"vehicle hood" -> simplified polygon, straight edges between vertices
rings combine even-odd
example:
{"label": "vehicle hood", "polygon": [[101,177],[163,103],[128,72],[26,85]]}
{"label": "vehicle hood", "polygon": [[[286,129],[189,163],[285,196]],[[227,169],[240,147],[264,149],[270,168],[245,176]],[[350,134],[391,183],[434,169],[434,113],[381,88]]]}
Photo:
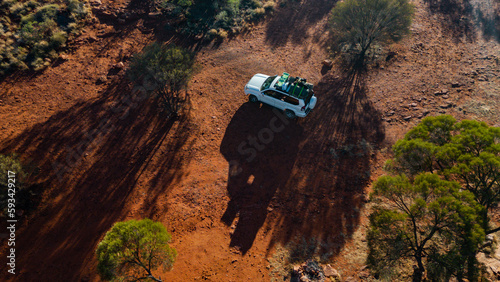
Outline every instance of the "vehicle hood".
{"label": "vehicle hood", "polygon": [[251,88],[249,89],[260,91],[260,89],[265,80],[270,76],[262,74],[259,73],[259,74],[254,75],[248,83],[247,82],[246,88]]}

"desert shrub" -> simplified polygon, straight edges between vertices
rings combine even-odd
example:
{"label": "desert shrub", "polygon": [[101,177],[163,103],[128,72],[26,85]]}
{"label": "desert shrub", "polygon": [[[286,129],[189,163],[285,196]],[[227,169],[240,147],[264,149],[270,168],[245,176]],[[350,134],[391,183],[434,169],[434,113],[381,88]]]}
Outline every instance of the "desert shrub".
{"label": "desert shrub", "polygon": [[[204,35],[205,38],[212,39],[215,37],[211,30],[223,30],[234,34],[244,30],[248,22],[254,21],[262,18],[265,14],[274,10],[277,1],[269,0],[265,1],[261,0],[218,0],[210,1],[194,0],[190,1],[170,0],[164,0],[156,7],[168,17],[183,20],[177,23],[176,30],[185,35],[191,36]],[[223,36],[218,36],[218,38],[223,38]]]}
{"label": "desert shrub", "polygon": [[131,80],[144,91],[153,97],[157,97],[160,105],[169,115],[174,117],[178,116],[188,98],[186,90],[194,70],[194,56],[188,51],[176,46],[154,43],[144,48],[143,52],[133,57],[128,74]]}
{"label": "desert shrub", "polygon": [[98,260],[98,270],[99,274],[103,280],[134,281],[144,280],[163,281],[152,273],[161,266],[164,270],[171,270],[177,254],[176,250],[168,245],[172,237],[162,224],[148,219],[141,220],[131,220],[114,224],[97,247],[96,253]]}
{"label": "desert shrub", "polygon": [[332,49],[338,53],[349,54],[346,58],[350,59],[351,63],[355,62],[362,66],[364,65],[367,53],[371,51],[374,46],[400,40],[405,35],[409,33],[409,29],[414,13],[414,6],[407,0],[347,0],[342,2],[338,2],[332,11],[332,15],[330,19],[330,23],[332,27],[334,39]]}
{"label": "desert shrub", "polygon": [[[16,154],[9,156],[4,155],[0,155],[0,215],[4,214],[7,210],[8,199],[14,199],[16,206],[18,209],[22,207],[19,202],[21,200],[18,193],[26,187],[24,182],[26,175],[24,168]],[[9,175],[15,175],[14,180],[9,180]],[[13,192],[8,188],[14,189]],[[9,173],[9,171],[14,173],[15,174]]]}
{"label": "desert shrub", "polygon": [[42,69],[49,65],[57,56],[59,51],[66,46],[67,40],[81,27],[88,13],[88,9],[83,1],[75,0],[63,0],[47,2],[38,0],[32,0],[24,2],[20,2],[13,0],[9,0],[2,3],[0,7],[3,8],[5,14],[0,16],[0,77],[16,70],[25,70],[27,69],[38,70]]}

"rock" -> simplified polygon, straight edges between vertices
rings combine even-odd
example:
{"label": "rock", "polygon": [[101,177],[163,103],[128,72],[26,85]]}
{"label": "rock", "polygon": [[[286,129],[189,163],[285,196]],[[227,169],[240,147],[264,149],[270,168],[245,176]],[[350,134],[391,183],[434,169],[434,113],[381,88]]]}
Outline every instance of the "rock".
{"label": "rock", "polygon": [[88,37],[87,40],[90,44],[91,43],[94,42],[98,40],[97,37],[96,37],[92,35]]}
{"label": "rock", "polygon": [[324,265],[323,268],[324,275],[327,277],[331,277],[336,278],[340,280],[341,278],[341,277],[337,270],[333,268],[329,263],[328,265]]}
{"label": "rock", "polygon": [[333,62],[331,60],[325,59],[327,60],[323,60],[322,64],[326,67],[331,68],[333,66]]}
{"label": "rock", "polygon": [[152,12],[148,14],[148,17],[151,19],[156,19],[160,17],[161,17],[162,13],[163,12]]}
{"label": "rock", "polygon": [[449,92],[448,89],[442,89],[439,91],[434,92],[434,95],[438,96],[439,95],[443,95],[448,93]]}
{"label": "rock", "polygon": [[90,2],[91,6],[92,6],[96,7],[101,5],[102,4],[101,0],[91,0]]}
{"label": "rock", "polygon": [[293,267],[293,272],[297,274],[301,271],[300,270],[301,266],[299,265],[297,265]]}
{"label": "rock", "polygon": [[60,54],[59,56],[59,60],[60,59],[64,61],[67,61],[69,57],[67,54]]}
{"label": "rock", "polygon": [[412,103],[408,105],[411,107],[417,107],[417,104],[416,103]]}
{"label": "rock", "polygon": [[387,113],[387,116],[391,116],[395,114],[395,111],[391,111]]}
{"label": "rock", "polygon": [[97,84],[102,84],[107,82],[107,77],[104,75],[100,76],[97,80]]}
{"label": "rock", "polygon": [[449,95],[443,95],[442,98],[444,99],[448,99],[449,97]]}
{"label": "rock", "polygon": [[444,103],[446,104],[441,104],[439,107],[443,109],[446,109],[452,107],[452,104],[450,103]]}
{"label": "rock", "polygon": [[123,62],[120,62],[116,64],[115,63],[114,68],[119,69],[123,69],[125,66]]}
{"label": "rock", "polygon": [[410,116],[403,117],[404,120],[407,121],[411,119],[412,118],[411,114]]}
{"label": "rock", "polygon": [[457,88],[462,86],[461,83],[457,82],[453,82],[452,84],[452,88]]}

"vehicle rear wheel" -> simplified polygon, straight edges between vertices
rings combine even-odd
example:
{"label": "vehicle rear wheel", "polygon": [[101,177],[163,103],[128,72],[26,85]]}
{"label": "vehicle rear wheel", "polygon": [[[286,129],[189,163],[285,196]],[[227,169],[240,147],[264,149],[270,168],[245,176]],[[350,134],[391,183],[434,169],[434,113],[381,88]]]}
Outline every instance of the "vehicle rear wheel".
{"label": "vehicle rear wheel", "polygon": [[285,114],[287,118],[292,119],[296,117],[295,113],[293,111],[289,110],[285,110]]}
{"label": "vehicle rear wheel", "polygon": [[249,101],[253,103],[257,103],[258,101],[257,97],[253,95],[250,95],[249,97]]}

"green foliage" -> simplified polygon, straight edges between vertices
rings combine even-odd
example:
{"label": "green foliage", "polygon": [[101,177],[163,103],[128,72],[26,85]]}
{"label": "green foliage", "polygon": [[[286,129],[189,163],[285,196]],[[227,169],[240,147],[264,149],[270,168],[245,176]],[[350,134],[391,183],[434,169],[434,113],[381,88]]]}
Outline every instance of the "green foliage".
{"label": "green foliage", "polygon": [[[19,204],[20,198],[18,192],[24,189],[25,185],[24,181],[26,177],[26,172],[17,155],[8,156],[4,155],[0,155],[0,214],[4,213],[7,207],[7,199],[12,199],[16,200],[16,205],[18,209],[22,207]],[[14,176],[15,182],[9,181],[9,171],[14,172],[15,178]],[[9,183],[12,183],[11,186],[14,186],[14,193],[9,192]],[[14,195],[9,198],[9,194]]]}
{"label": "green foliage", "polygon": [[116,223],[106,234],[103,240],[98,244],[96,252],[98,260],[98,272],[103,280],[121,279],[128,280],[140,280],[149,278],[160,282],[151,272],[161,266],[165,270],[171,270],[177,254],[176,250],[168,245],[171,239],[171,235],[166,230],[162,224],[148,219],[141,220],[132,220]]}
{"label": "green foliage", "polygon": [[194,70],[194,56],[189,52],[179,47],[157,43],[153,43],[145,48],[142,53],[134,56],[128,74],[131,80],[143,87],[143,90],[154,96],[158,97],[162,106],[169,114],[178,115],[187,98],[187,90],[183,94],[181,90],[186,90]]}
{"label": "green foliage", "polygon": [[334,45],[334,50],[354,55],[354,59],[359,61],[364,62],[365,56],[370,49],[376,45],[381,45],[393,41],[399,41],[405,34],[409,33],[409,29],[414,12],[414,7],[406,0],[347,0],[338,3],[332,11],[332,15],[330,21],[333,31]]}
{"label": "green foliage", "polygon": [[421,123],[406,134],[403,140],[398,141],[393,148],[396,158],[386,166],[393,172],[404,173],[411,177],[423,171],[435,171],[447,178],[459,180],[461,184],[475,195],[477,201],[488,209],[500,202],[500,128],[490,127],[484,122],[465,120],[457,123],[455,119],[448,115],[435,117],[426,117]]}
{"label": "green foliage", "polygon": [[57,56],[57,52],[63,48],[70,36],[78,30],[88,13],[88,10],[84,3],[77,0],[59,0],[48,3],[46,1],[34,0],[23,2],[19,2],[14,0],[10,0],[0,5],[5,10],[4,14],[0,15],[0,77],[12,71],[29,69],[36,70],[42,69],[49,65]]}
{"label": "green foliage", "polygon": [[[190,36],[202,35],[209,39],[213,39],[215,35],[207,33],[211,30],[219,30],[218,35],[231,34],[235,34],[245,29],[248,23],[262,18],[267,13],[273,11],[276,5],[276,1],[269,0],[265,2],[261,0],[216,0],[212,1],[194,0],[190,1],[182,0],[163,0],[157,5],[157,9],[161,11],[167,16],[179,20],[176,28],[178,32]],[[225,36],[218,36],[219,39]]]}
{"label": "green foliage", "polygon": [[[369,256],[369,262],[375,271],[380,273],[402,260],[414,260],[417,265],[415,277],[421,277],[427,266],[432,266],[434,270],[440,269],[439,273],[445,273],[449,276],[463,277],[465,273],[471,274],[476,264],[475,254],[484,237],[480,215],[483,208],[474,201],[474,197],[469,191],[460,191],[460,186],[457,182],[442,180],[438,175],[429,173],[421,173],[411,181],[403,175],[395,176],[383,176],[375,183],[373,195],[378,203],[370,217],[371,228],[368,235],[370,251]],[[470,264],[469,270],[463,267]]]}

